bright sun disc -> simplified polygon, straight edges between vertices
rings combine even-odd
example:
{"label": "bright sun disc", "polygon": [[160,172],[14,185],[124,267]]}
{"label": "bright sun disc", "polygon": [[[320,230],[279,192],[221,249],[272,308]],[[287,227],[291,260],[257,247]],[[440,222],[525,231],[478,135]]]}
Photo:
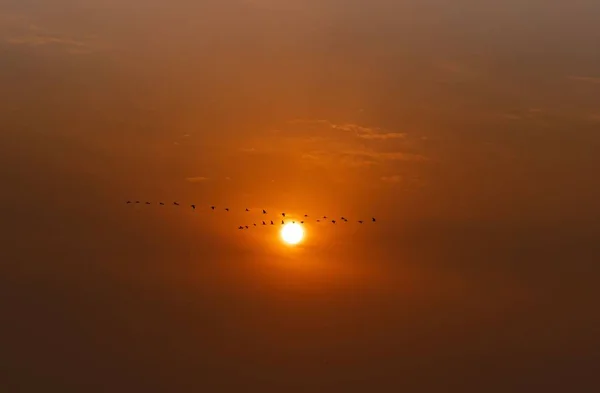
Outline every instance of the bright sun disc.
{"label": "bright sun disc", "polygon": [[281,231],[281,236],[284,241],[289,244],[296,244],[300,242],[304,236],[304,232],[302,227],[298,224],[292,223],[294,224],[285,224]]}

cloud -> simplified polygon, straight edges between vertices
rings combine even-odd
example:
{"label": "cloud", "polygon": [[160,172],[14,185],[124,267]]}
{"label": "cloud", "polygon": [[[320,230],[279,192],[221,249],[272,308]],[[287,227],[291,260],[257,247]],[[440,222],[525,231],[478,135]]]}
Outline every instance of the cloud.
{"label": "cloud", "polygon": [[296,119],[289,122],[293,124],[302,124],[312,126],[321,126],[328,129],[337,130],[353,134],[358,138],[372,140],[405,139],[406,135],[407,134],[395,132],[389,132],[377,127],[367,127],[350,123],[340,124],[336,124],[329,121],[320,119],[318,120]]}
{"label": "cloud", "polygon": [[0,25],[10,32],[9,35],[2,37],[5,44],[16,46],[25,46],[34,48],[43,47],[58,47],[70,54],[88,54],[93,52],[92,46],[90,41],[93,37],[88,36],[83,39],[77,39],[64,34],[59,34],[50,32],[34,23],[26,17],[17,15],[0,16]]}
{"label": "cloud", "polygon": [[572,80],[577,81],[589,83],[594,84],[600,84],[600,77],[582,76],[569,76],[568,78]]}
{"label": "cloud", "polygon": [[389,183],[397,183],[401,181],[402,179],[402,177],[398,175],[394,175],[390,176],[385,176],[381,177],[381,181]]}
{"label": "cloud", "polygon": [[187,181],[192,183],[196,183],[203,182],[209,180],[207,177],[199,176],[197,177],[189,177],[185,179]]}
{"label": "cloud", "polygon": [[375,161],[423,161],[427,160],[427,157],[420,155],[411,153],[403,152],[380,152],[365,150],[346,151],[342,154],[360,157],[370,160]]}
{"label": "cloud", "polygon": [[52,44],[59,45],[77,47],[79,48],[87,46],[83,42],[67,38],[62,38],[54,36],[46,35],[35,34],[23,36],[13,37],[4,40],[8,43],[16,45],[27,45],[31,46],[52,45]]}

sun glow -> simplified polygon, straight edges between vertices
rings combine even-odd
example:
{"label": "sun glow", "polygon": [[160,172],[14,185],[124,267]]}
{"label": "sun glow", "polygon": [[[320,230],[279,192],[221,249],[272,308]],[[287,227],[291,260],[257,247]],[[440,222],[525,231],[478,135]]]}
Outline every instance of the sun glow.
{"label": "sun glow", "polygon": [[293,223],[283,225],[281,232],[281,237],[285,243],[293,245],[298,243],[302,240],[304,235],[304,231],[301,225]]}

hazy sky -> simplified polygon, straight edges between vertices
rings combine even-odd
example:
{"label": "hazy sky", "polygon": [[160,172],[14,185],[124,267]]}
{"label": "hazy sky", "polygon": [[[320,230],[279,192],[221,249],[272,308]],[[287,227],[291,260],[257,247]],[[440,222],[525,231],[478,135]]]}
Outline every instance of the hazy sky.
{"label": "hazy sky", "polygon": [[[600,359],[599,318],[600,239],[600,2],[593,0],[474,1],[412,0],[171,0],[0,0],[0,379],[8,391],[412,392],[597,391]],[[209,213],[210,204],[290,213],[379,219],[377,225],[307,225],[305,242],[295,248],[281,244],[277,227],[238,232],[237,227],[261,219],[253,212]],[[124,205],[127,199],[197,204],[198,210]]]}

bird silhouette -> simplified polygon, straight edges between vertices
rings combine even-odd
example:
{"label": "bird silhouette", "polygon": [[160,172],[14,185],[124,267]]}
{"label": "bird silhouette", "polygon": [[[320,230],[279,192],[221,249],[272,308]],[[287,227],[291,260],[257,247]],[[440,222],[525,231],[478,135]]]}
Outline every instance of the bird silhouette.
{"label": "bird silhouette", "polygon": [[372,222],[376,222],[376,219],[374,218],[372,218]]}
{"label": "bird silhouette", "polygon": [[267,214],[267,212],[264,208],[262,211],[263,214]]}
{"label": "bird silhouette", "polygon": [[247,208],[244,210],[247,212],[249,212],[249,209]]}
{"label": "bird silhouette", "polygon": [[341,217],[341,220],[347,220],[343,217]]}
{"label": "bird silhouette", "polygon": [[265,221],[262,221],[262,225],[266,225]]}
{"label": "bird silhouette", "polygon": [[152,203],[148,202],[145,202],[146,205],[150,205]]}
{"label": "bird silhouette", "polygon": [[309,216],[306,214],[303,216],[306,218]]}
{"label": "bird silhouette", "polygon": [[165,203],[161,202],[159,204],[164,206],[164,204]]}
{"label": "bird silhouette", "polygon": [[327,216],[323,216],[323,219],[327,219]]}
{"label": "bird silhouette", "polygon": [[282,223],[283,226],[284,224],[284,220],[283,219],[281,223]]}
{"label": "bird silhouette", "polygon": [[214,210],[215,210],[215,206],[211,206],[211,209]]}
{"label": "bird silhouette", "polygon": [[246,229],[250,228],[246,225],[245,228]]}
{"label": "bird silhouette", "polygon": [[295,224],[295,221],[292,221],[292,224]]}
{"label": "bird silhouette", "polygon": [[282,216],[285,217],[286,213],[281,213]]}
{"label": "bird silhouette", "polygon": [[229,208],[225,208],[225,211],[229,212]]}
{"label": "bird silhouette", "polygon": [[316,222],[320,222],[319,218],[318,220],[317,218]]}
{"label": "bird silhouette", "polygon": [[191,206],[194,211],[196,208],[196,207],[193,203]]}
{"label": "bird silhouette", "polygon": [[174,205],[179,206],[179,203],[175,202],[173,202]]}
{"label": "bird silhouette", "polygon": [[300,224],[304,224],[304,221],[301,221]]}
{"label": "bird silhouette", "polygon": [[239,226],[238,230],[239,229],[242,230],[245,228],[243,226]]}
{"label": "bird silhouette", "polygon": [[252,225],[256,227],[256,223],[255,223]]}
{"label": "bird silhouette", "polygon": [[359,220],[358,223],[361,224],[364,222],[361,220]]}
{"label": "bird silhouette", "polygon": [[335,224],[336,222],[336,220],[332,220],[332,223]]}
{"label": "bird silhouette", "polygon": [[139,201],[135,201],[136,204],[139,204],[141,202]]}
{"label": "bird silhouette", "polygon": [[125,202],[128,204],[129,204],[133,203],[130,201]]}
{"label": "bird silhouette", "polygon": [[274,223],[271,219],[270,224],[270,225],[274,225]]}

